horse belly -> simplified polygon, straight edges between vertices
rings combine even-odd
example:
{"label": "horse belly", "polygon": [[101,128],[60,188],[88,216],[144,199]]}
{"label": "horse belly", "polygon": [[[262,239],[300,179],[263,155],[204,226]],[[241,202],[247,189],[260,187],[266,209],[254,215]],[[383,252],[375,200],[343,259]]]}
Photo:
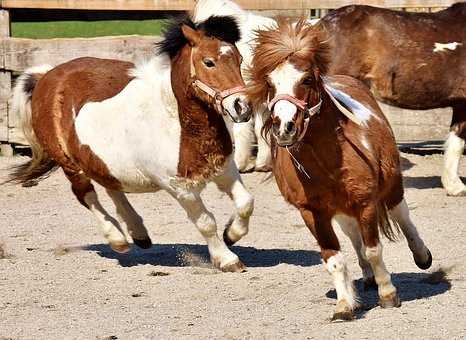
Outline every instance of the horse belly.
{"label": "horse belly", "polygon": [[75,124],[77,135],[81,145],[87,145],[92,152],[107,166],[110,175],[120,182],[122,190],[128,192],[152,192],[167,186],[169,182],[177,173],[179,157],[180,129],[178,120],[172,117],[164,116],[155,117],[140,111],[135,107],[128,109],[112,105],[108,107],[99,103],[90,103],[84,106],[76,120]]}

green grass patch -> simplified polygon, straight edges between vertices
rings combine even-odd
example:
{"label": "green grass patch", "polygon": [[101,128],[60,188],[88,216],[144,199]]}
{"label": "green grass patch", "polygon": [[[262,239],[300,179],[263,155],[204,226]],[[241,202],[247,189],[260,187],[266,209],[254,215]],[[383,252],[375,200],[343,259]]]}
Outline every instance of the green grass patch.
{"label": "green grass patch", "polygon": [[12,22],[12,28],[11,32],[13,37],[24,38],[44,39],[53,38],[65,38],[82,37],[86,38],[91,37],[124,35],[160,35],[164,19],[154,19],[152,20],[116,20],[94,21],[61,21],[39,22]]}

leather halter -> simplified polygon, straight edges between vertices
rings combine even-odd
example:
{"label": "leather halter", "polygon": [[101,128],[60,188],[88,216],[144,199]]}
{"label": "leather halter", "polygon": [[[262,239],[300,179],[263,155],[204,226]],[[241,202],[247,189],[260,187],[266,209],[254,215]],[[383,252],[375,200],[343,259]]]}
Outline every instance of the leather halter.
{"label": "leather halter", "polygon": [[307,131],[311,117],[319,113],[321,108],[322,102],[321,96],[319,92],[319,102],[311,108],[308,108],[308,103],[293,96],[286,94],[278,94],[269,102],[268,107],[269,111],[273,112],[272,111],[275,105],[278,101],[283,100],[287,101],[293,104],[302,111],[308,115],[304,119],[304,127],[300,135],[296,141],[301,141],[304,137]]}
{"label": "leather halter", "polygon": [[246,86],[238,86],[222,91],[215,89],[203,82],[197,78],[196,71],[194,65],[193,55],[194,47],[191,48],[190,63],[190,75],[193,80],[191,85],[195,88],[197,88],[208,95],[210,97],[214,99],[214,104],[217,111],[223,115],[227,115],[226,114],[223,103],[226,98],[236,93],[245,92]]}

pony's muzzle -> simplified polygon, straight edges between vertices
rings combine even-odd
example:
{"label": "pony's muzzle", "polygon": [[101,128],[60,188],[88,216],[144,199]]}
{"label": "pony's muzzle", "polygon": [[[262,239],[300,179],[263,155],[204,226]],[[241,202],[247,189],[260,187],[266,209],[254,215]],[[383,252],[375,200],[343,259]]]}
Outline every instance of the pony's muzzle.
{"label": "pony's muzzle", "polygon": [[288,101],[284,100],[279,100],[273,107],[273,119],[272,132],[279,146],[287,146],[292,145],[296,141],[297,131],[296,123],[297,107],[292,103]]}
{"label": "pony's muzzle", "polygon": [[238,123],[250,121],[249,120],[251,117],[253,112],[251,103],[244,94],[234,94],[224,99],[224,104],[223,102],[224,109],[234,122]]}

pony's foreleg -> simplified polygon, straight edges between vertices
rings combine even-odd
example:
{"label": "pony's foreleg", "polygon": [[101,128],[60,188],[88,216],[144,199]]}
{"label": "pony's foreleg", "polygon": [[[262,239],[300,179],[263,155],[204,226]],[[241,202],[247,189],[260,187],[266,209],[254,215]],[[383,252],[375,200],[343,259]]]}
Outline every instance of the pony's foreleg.
{"label": "pony's foreleg", "polygon": [[324,214],[314,214],[310,211],[302,208],[300,211],[306,225],[317,240],[321,249],[321,255],[327,270],[332,276],[337,294],[337,303],[336,310],[333,316],[332,320],[352,320],[354,317],[354,311],[358,306],[358,304],[352,281],[349,274],[344,256],[340,250],[340,245],[337,237],[332,227],[330,218]]}
{"label": "pony's foreleg", "polygon": [[213,215],[207,210],[202,201],[199,192],[179,190],[177,191],[170,192],[179,202],[186,211],[189,218],[196,226],[206,241],[211,259],[214,266],[226,272],[241,272],[245,270],[244,264],[239,260],[238,256],[231,251],[224,242],[223,240],[218,237],[216,221]]}
{"label": "pony's foreleg", "polygon": [[79,173],[65,170],[65,174],[72,184],[72,190],[79,202],[91,211],[99,222],[99,226],[104,236],[113,250],[120,253],[124,253],[129,251],[130,247],[126,239],[125,235],[117,221],[107,213],[100,203],[90,179]]}
{"label": "pony's foreleg", "polygon": [[243,123],[237,123],[233,125],[233,132],[235,148],[234,155],[234,159],[239,171],[244,172],[248,172],[254,168],[254,164],[252,160],[252,147],[255,138],[254,134],[253,119],[251,121]]}
{"label": "pony's foreleg", "polygon": [[262,135],[261,131],[264,124],[262,114],[256,114],[254,123],[255,133],[257,140],[258,150],[256,159],[255,164],[255,171],[271,171],[272,167],[271,149],[269,145]]}
{"label": "pony's foreleg", "polygon": [[359,264],[363,275],[364,289],[376,288],[377,287],[372,270],[370,263],[367,260],[365,256],[365,249],[363,245],[362,239],[357,220],[352,217],[344,215],[338,215],[333,217],[332,221],[332,225],[337,224],[345,234],[350,239],[353,246],[356,252],[358,259]]}
{"label": "pony's foreleg", "polygon": [[231,223],[225,228],[223,238],[227,245],[231,245],[235,243],[248,233],[249,225],[249,220],[254,208],[254,197],[248,192],[243,184],[235,164],[231,159],[225,172],[221,175],[215,178],[214,181],[219,189],[220,190],[228,194],[230,198],[234,201],[236,208],[236,213],[230,220]]}
{"label": "pony's foreleg", "polygon": [[148,249],[152,246],[152,242],[149,236],[146,228],[143,223],[143,220],[134,209],[123,192],[107,189],[106,191],[114,203],[116,207],[116,211],[118,215],[126,224],[128,228],[128,231],[133,240],[134,244],[138,246],[143,249]]}
{"label": "pony's foreleg", "polygon": [[379,301],[379,305],[384,308],[393,307],[399,307],[401,303],[395,287],[392,283],[390,274],[386,268],[382,255],[382,245],[379,239],[379,234],[377,212],[376,204],[368,204],[360,213],[359,223],[365,249],[365,257],[370,264],[378,287]]}
{"label": "pony's foreleg", "polygon": [[426,247],[417,230],[410,218],[409,211],[408,207],[404,198],[399,204],[392,208],[389,212],[391,217],[400,227],[407,240],[410,249],[413,254],[414,259],[416,264],[419,268],[424,270],[429,268],[432,263],[432,257],[431,253],[427,247]]}
{"label": "pony's foreleg", "polygon": [[450,133],[445,144],[444,163],[444,170],[441,178],[443,186],[446,190],[448,195],[455,196],[462,196],[466,195],[466,186],[461,180],[458,173],[460,160],[465,148],[466,132],[466,104],[453,106],[453,114]]}

